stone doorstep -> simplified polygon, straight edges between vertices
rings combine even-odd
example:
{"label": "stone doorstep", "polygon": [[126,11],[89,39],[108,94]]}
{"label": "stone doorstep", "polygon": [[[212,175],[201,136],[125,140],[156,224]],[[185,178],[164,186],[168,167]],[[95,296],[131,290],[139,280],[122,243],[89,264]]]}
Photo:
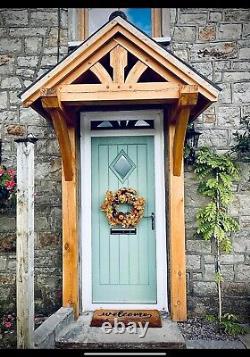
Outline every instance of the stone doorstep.
{"label": "stone doorstep", "polygon": [[159,349],[185,349],[186,347],[185,341],[176,322],[174,322],[167,318],[162,317],[162,328],[149,328],[146,334],[143,338],[139,338],[139,334],[130,334],[126,331],[121,334],[116,334],[113,332],[107,334],[99,327],[90,327],[90,324],[92,316],[92,312],[87,312],[78,318],[78,320],[67,327],[59,334],[55,341],[55,347],[59,349],[77,349],[81,348],[86,349],[150,349],[154,348]]}
{"label": "stone doorstep", "polygon": [[210,340],[198,339],[196,340],[186,340],[186,348],[189,349],[246,349],[246,348],[242,342],[237,340],[233,341],[214,340]]}

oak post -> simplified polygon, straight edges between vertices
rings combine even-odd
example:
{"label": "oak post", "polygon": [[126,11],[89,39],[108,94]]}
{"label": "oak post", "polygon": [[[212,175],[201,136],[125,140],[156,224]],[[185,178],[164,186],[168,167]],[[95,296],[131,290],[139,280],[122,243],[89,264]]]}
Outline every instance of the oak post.
{"label": "oak post", "polygon": [[169,122],[167,130],[168,132],[168,153],[169,191],[169,230],[168,234],[169,240],[170,278],[170,292],[171,318],[175,321],[182,321],[187,319],[187,309],[186,286],[186,268],[185,245],[185,227],[184,204],[184,175],[183,160],[182,163],[180,176],[174,176],[174,165],[172,151],[173,153],[174,138],[176,129],[174,124]]}
{"label": "oak post", "polygon": [[75,317],[78,317],[79,313],[79,284],[78,261],[78,238],[77,219],[78,215],[77,208],[77,176],[76,172],[77,168],[76,161],[76,129],[73,127],[67,127],[71,148],[72,155],[71,159],[72,165],[72,178],[69,182],[65,177],[64,168],[62,168],[62,210],[63,214],[62,218],[63,230],[63,246],[62,244],[63,254],[63,306],[66,307],[73,306]]}

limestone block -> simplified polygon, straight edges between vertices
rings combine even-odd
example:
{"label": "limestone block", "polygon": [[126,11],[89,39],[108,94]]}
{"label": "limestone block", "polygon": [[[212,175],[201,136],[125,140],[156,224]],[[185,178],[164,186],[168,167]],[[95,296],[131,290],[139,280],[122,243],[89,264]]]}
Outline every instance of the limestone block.
{"label": "limestone block", "polygon": [[250,34],[250,22],[243,24],[242,38],[249,38]]}
{"label": "limestone block", "polygon": [[239,51],[239,59],[249,59],[250,57],[250,48],[248,47],[244,48],[240,48]]}
{"label": "limestone block", "polygon": [[37,54],[41,53],[42,45],[42,38],[36,37],[28,37],[26,38],[25,39],[25,53],[29,55]]}
{"label": "limestone block", "polygon": [[220,22],[222,19],[222,13],[218,11],[211,11],[209,15],[209,18],[210,22]]}
{"label": "limestone block", "polygon": [[246,71],[250,70],[250,61],[242,60],[240,61],[233,61],[232,64],[232,69],[236,71]]}
{"label": "limestone block", "polygon": [[239,72],[235,71],[233,72],[224,72],[224,82],[239,82],[250,81],[250,73],[246,71],[242,72]]}
{"label": "limestone block", "polygon": [[212,41],[216,39],[216,27],[214,26],[208,25],[210,26],[200,27],[199,30],[199,35],[198,37],[200,41]]}
{"label": "limestone block", "polygon": [[188,13],[184,13],[180,11],[179,12],[179,16],[178,23],[181,24],[201,25],[205,25],[207,21],[207,17],[208,17],[207,13],[191,13],[193,12]]}
{"label": "limestone block", "polygon": [[0,236],[0,252],[14,252],[16,248],[16,234],[14,233],[1,233]]}
{"label": "limestone block", "polygon": [[4,54],[5,55],[9,53],[16,53],[21,52],[22,48],[22,41],[19,39],[1,38],[0,39],[0,53]]}
{"label": "limestone block", "polygon": [[10,76],[6,78],[3,78],[1,84],[1,88],[6,89],[20,89],[22,87],[20,81],[20,80],[18,77],[14,77]]}
{"label": "limestone block", "polygon": [[199,62],[195,63],[195,69],[207,78],[212,80],[212,76],[213,72],[212,63],[207,61],[205,62]]}
{"label": "limestone block", "polygon": [[215,262],[215,256],[213,255],[203,255],[204,264],[205,263],[214,264]]}
{"label": "limestone block", "polygon": [[220,86],[222,90],[219,94],[219,102],[225,104],[227,104],[232,103],[231,86],[229,83],[224,84],[223,82]]}
{"label": "limestone block", "polygon": [[4,271],[6,269],[7,263],[7,257],[5,256],[0,255],[0,271]]}
{"label": "limestone block", "polygon": [[191,49],[190,53],[190,57],[191,61],[207,60],[208,59],[212,60],[213,59],[227,59],[236,58],[238,53],[237,45],[236,42],[214,42],[216,43],[210,42],[212,43],[200,44],[194,44]]}
{"label": "limestone block", "polygon": [[32,67],[36,67],[38,65],[39,57],[37,56],[21,56],[17,58],[17,62],[18,66],[23,67],[28,67],[28,68]]}
{"label": "limestone block", "polygon": [[17,95],[17,92],[15,91],[10,91],[9,93],[10,105],[15,106],[19,106],[21,104],[21,100],[20,99]]}
{"label": "limestone block", "polygon": [[219,106],[218,109],[218,117],[217,115],[218,125],[221,126],[239,126],[240,124],[240,107],[234,106],[235,107]]}
{"label": "limestone block", "polygon": [[213,264],[205,264],[204,267],[204,280],[207,281],[215,281],[215,265]]}
{"label": "limestone block", "polygon": [[18,136],[24,136],[25,132],[25,127],[21,125],[17,124],[11,124],[6,126],[6,130],[9,135]]}
{"label": "limestone block", "polygon": [[0,75],[5,75],[14,74],[15,68],[15,59],[13,55],[11,54],[0,54]]}
{"label": "limestone block", "polygon": [[240,264],[235,267],[235,281],[238,282],[242,282],[240,281],[246,282],[244,283],[250,282],[250,267],[248,265]]}
{"label": "limestone block", "polygon": [[210,241],[200,240],[187,240],[186,243],[186,249],[189,253],[190,252],[198,254],[202,254],[211,253],[211,245]]}
{"label": "limestone block", "polygon": [[220,258],[221,263],[224,264],[230,264],[243,263],[244,261],[244,255],[242,254],[222,254]]}
{"label": "limestone block", "polygon": [[216,71],[220,71],[229,70],[231,67],[231,62],[229,61],[219,60],[221,61],[214,61],[213,63],[215,72]]}
{"label": "limestone block", "polygon": [[232,24],[220,24],[218,28],[217,39],[220,40],[236,40],[241,38],[241,24],[236,24],[230,23]]}
{"label": "limestone block", "polygon": [[0,109],[6,109],[8,105],[8,99],[7,92],[5,91],[1,92],[0,93]]}
{"label": "limestone block", "polygon": [[11,28],[9,29],[9,33],[10,37],[23,37],[30,36],[34,37],[41,36],[45,36],[47,31],[47,28],[42,28],[32,26],[32,32],[30,27]]}
{"label": "limestone block", "polygon": [[193,284],[193,291],[195,295],[200,296],[214,295],[218,292],[217,291],[216,283],[211,281],[206,282],[194,281]]}
{"label": "limestone block", "polygon": [[231,22],[229,23],[238,22],[244,22],[248,23],[250,20],[250,14],[249,9],[239,10],[231,9],[227,9],[229,10],[225,10],[225,13],[224,18],[225,22]]}
{"label": "limestone block", "polygon": [[241,297],[250,293],[250,285],[244,284],[245,283],[227,282],[226,281],[222,283],[222,287],[223,295],[226,296],[237,296]]}
{"label": "limestone block", "polygon": [[207,130],[203,130],[199,140],[199,146],[207,146],[219,148],[224,148],[228,149],[229,138],[228,135],[228,131],[224,129],[205,129]]}
{"label": "limestone block", "polygon": [[175,26],[174,29],[173,39],[174,41],[183,42],[194,42],[196,37],[196,28],[193,26]]}
{"label": "limestone block", "polygon": [[57,56],[53,55],[44,55],[42,58],[41,66],[43,67],[52,66],[56,65],[57,61]]}
{"label": "limestone block", "polygon": [[201,257],[198,255],[193,255],[187,254],[187,269],[190,270],[199,270],[201,266]]}
{"label": "limestone block", "polygon": [[48,11],[32,11],[31,13],[30,22],[31,26],[37,27],[35,26],[42,27],[53,26],[57,26],[58,24],[58,16],[56,7],[51,9],[48,9]]}
{"label": "limestone block", "polygon": [[11,9],[13,10],[5,11],[4,14],[5,24],[8,26],[13,27],[13,26],[17,27],[21,25],[28,25],[28,10],[15,10]]}
{"label": "limestone block", "polygon": [[20,111],[20,123],[23,124],[28,124],[32,123],[38,125],[45,125],[46,123],[46,119],[39,115],[36,111],[31,108],[22,108],[21,106]]}

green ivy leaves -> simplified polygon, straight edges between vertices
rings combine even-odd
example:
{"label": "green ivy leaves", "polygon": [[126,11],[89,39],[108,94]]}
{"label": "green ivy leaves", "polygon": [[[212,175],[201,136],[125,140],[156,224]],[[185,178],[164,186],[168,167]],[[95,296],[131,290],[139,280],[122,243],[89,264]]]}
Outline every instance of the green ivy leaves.
{"label": "green ivy leaves", "polygon": [[232,250],[231,240],[229,238],[231,232],[235,232],[239,230],[239,225],[238,221],[227,213],[227,207],[233,199],[233,193],[232,189],[234,181],[239,179],[239,173],[238,169],[228,154],[220,155],[210,148],[204,147],[198,151],[195,163],[195,172],[199,180],[198,191],[201,194],[211,199],[209,203],[203,208],[199,209],[196,215],[197,223],[197,229],[196,233],[206,240],[217,239],[220,244],[221,250],[228,253]]}

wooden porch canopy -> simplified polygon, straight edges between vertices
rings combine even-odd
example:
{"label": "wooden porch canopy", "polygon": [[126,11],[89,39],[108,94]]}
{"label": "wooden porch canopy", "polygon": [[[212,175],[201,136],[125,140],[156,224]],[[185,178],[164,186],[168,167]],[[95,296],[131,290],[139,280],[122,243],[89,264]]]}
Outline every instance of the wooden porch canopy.
{"label": "wooden porch canopy", "polygon": [[165,49],[129,22],[118,16],[107,23],[52,69],[26,89],[21,95],[23,106],[32,108],[46,118],[51,119],[59,142],[62,160],[63,208],[63,302],[64,306],[73,305],[77,315],[79,310],[78,245],[77,212],[77,187],[76,166],[77,158],[76,141],[77,133],[76,129],[80,110],[84,110],[84,106],[110,105],[159,104],[164,105],[166,115],[168,143],[168,158],[167,163],[169,199],[169,226],[170,278],[171,314],[173,319],[182,320],[186,318],[185,241],[184,212],[183,150],[188,120],[193,120],[218,98],[219,88],[198,73],[187,64]]}

